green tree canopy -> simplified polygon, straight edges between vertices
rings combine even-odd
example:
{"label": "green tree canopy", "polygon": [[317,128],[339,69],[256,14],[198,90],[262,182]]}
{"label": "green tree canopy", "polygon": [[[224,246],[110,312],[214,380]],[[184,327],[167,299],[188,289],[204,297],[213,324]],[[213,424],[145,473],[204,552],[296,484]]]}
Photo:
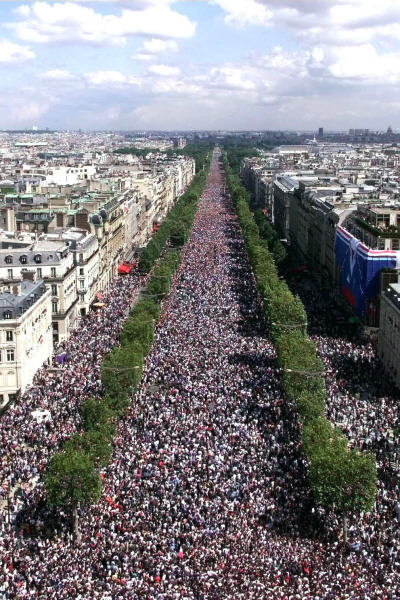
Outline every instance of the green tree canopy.
{"label": "green tree canopy", "polygon": [[50,460],[48,471],[45,481],[45,487],[49,503],[53,505],[65,505],[70,507],[72,511],[72,522],[74,538],[79,540],[79,532],[77,506],[81,503],[89,504],[97,502],[101,493],[101,479],[98,472],[96,472],[92,459],[86,452],[69,448],[56,453]]}
{"label": "green tree canopy", "polygon": [[101,430],[92,429],[81,434],[75,434],[64,444],[63,449],[68,452],[71,451],[82,452],[88,455],[96,468],[100,468],[106,466],[111,458],[112,448],[109,437]]}
{"label": "green tree canopy", "polygon": [[309,475],[317,503],[326,508],[330,509],[335,508],[343,517],[343,540],[347,542],[347,519],[349,515],[357,514],[371,510],[375,501],[377,492],[377,476],[376,465],[373,455],[366,453],[361,453],[354,449],[349,449],[345,439],[335,435],[327,446],[322,446],[319,452],[315,452],[311,458]]}
{"label": "green tree canopy", "polygon": [[92,398],[87,398],[82,405],[83,425],[85,431],[95,430],[103,432],[104,435],[111,436],[114,432],[115,426],[114,422],[115,414],[104,400],[99,401],[99,400]]}
{"label": "green tree canopy", "polygon": [[140,344],[135,342],[126,346],[114,348],[104,359],[101,366],[101,380],[105,388],[107,394],[112,397],[117,397],[123,395],[129,395],[133,389],[137,386],[140,381],[143,367],[143,350]]}

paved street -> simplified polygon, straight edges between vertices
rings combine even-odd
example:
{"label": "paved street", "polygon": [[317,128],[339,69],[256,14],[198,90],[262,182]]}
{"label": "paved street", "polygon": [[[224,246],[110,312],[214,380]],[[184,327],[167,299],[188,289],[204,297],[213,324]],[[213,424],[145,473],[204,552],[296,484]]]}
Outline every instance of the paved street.
{"label": "paved street", "polygon": [[206,600],[233,599],[397,598],[395,589],[398,581],[397,542],[392,541],[390,553],[377,532],[379,513],[365,531],[361,551],[344,554],[337,540],[337,524],[313,506],[306,476],[306,466],[300,452],[299,422],[293,408],[284,400],[274,354],[261,313],[233,208],[222,192],[224,181],[215,156],[192,231],[163,311],[153,347],[146,364],[141,385],[117,431],[113,459],[104,473],[104,493],[97,505],[84,509],[81,521],[82,543],[74,548],[65,515],[50,513],[40,503],[40,485],[30,499],[31,508],[23,515],[25,534],[16,537],[3,518],[1,548],[5,560],[0,582],[3,598],[68,598],[118,600],[126,598],[159,600],[198,599]]}

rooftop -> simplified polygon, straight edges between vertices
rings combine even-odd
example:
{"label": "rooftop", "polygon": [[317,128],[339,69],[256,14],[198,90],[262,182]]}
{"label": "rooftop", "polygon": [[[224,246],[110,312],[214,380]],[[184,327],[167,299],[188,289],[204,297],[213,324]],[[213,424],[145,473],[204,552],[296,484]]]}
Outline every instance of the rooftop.
{"label": "rooftop", "polygon": [[0,293],[0,320],[18,319],[25,312],[46,292],[46,288],[42,280],[35,282],[24,280],[12,288],[20,293],[16,293],[6,292]]}

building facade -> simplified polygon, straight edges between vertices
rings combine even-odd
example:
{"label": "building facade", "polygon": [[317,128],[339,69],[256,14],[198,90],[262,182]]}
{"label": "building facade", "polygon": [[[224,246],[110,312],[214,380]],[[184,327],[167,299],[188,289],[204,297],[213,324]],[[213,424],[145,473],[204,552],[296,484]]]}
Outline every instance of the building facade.
{"label": "building facade", "polygon": [[382,362],[386,371],[400,389],[400,284],[396,283],[388,286],[383,292],[381,298],[380,323],[378,341],[378,355]]}
{"label": "building facade", "polygon": [[51,290],[41,281],[23,280],[8,286],[3,284],[0,294],[0,406],[14,399],[18,393],[23,393],[32,382],[36,371],[47,361],[51,358],[53,345],[52,340],[52,317]]}

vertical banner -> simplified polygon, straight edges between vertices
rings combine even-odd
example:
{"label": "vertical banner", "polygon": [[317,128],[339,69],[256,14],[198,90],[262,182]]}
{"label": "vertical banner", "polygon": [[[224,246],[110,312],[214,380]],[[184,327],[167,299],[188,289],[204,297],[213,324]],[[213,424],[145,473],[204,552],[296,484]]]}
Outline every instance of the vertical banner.
{"label": "vertical banner", "polygon": [[399,252],[392,250],[373,250],[368,248],[342,227],[338,227],[335,242],[335,255],[340,271],[340,279],[341,291],[355,311],[359,318],[363,318],[366,309],[367,301],[379,293],[380,272],[384,268],[396,268],[400,265]]}

